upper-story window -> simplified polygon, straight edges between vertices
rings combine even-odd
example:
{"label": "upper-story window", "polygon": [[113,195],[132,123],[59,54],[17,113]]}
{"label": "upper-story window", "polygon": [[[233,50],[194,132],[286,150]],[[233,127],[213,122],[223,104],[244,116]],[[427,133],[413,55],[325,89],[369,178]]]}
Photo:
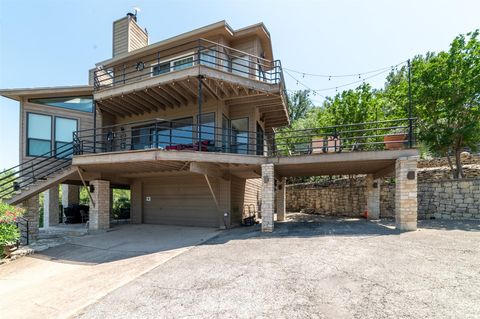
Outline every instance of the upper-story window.
{"label": "upper-story window", "polygon": [[27,156],[42,156],[51,151],[52,118],[51,116],[32,113],[27,113]]}
{"label": "upper-story window", "polygon": [[189,56],[189,57],[182,58],[174,61],[173,62],[172,64],[173,70],[180,70],[193,66],[193,56]]}
{"label": "upper-story window", "polygon": [[200,64],[212,67],[215,67],[216,65],[216,52],[212,50],[208,50],[206,51],[202,51],[200,54]]}
{"label": "upper-story window", "polygon": [[70,119],[61,117],[55,117],[55,142],[56,156],[63,158],[66,157],[71,157],[72,153],[71,147],[66,145],[73,141],[73,132],[77,131],[78,120],[74,119]]}
{"label": "upper-story window", "polygon": [[27,101],[34,103],[63,108],[84,112],[93,112],[93,101],[92,96],[78,96],[74,97],[65,97],[43,98],[32,98]]}
{"label": "upper-story window", "polygon": [[163,63],[162,63],[152,66],[152,75],[154,76],[170,72],[170,62],[165,62]]}

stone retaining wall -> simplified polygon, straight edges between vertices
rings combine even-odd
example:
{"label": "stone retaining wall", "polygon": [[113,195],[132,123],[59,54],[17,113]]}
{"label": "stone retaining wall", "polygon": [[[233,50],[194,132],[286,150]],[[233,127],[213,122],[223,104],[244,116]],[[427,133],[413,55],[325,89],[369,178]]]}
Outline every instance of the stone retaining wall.
{"label": "stone retaining wall", "polygon": [[[287,187],[286,197],[287,211],[293,212],[308,211],[328,215],[358,217],[366,210],[366,196],[365,177],[352,179],[344,179],[313,186],[291,186]],[[434,217],[440,219],[480,219],[480,179],[448,180],[422,180],[419,173],[418,190],[418,219],[427,219]],[[380,218],[395,217],[395,182],[390,179],[382,181],[380,193]]]}

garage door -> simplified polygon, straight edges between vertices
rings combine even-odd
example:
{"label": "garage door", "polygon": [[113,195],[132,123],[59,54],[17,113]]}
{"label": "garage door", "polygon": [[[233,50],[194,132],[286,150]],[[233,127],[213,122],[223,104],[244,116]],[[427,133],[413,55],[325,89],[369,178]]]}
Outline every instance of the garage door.
{"label": "garage door", "polygon": [[158,180],[144,181],[144,196],[151,201],[144,200],[144,207],[143,222],[148,224],[165,224],[176,225],[197,226],[218,227],[218,223],[217,210],[208,186],[203,176],[197,175],[185,175],[187,176],[166,177]]}

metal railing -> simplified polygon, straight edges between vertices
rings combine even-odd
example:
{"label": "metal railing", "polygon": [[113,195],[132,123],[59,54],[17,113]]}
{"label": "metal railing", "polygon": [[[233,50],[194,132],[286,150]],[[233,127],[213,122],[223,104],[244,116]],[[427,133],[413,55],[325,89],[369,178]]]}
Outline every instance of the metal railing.
{"label": "metal railing", "polygon": [[123,63],[103,66],[98,68],[94,71],[94,90],[101,90],[127,84],[200,65],[204,66],[271,84],[281,84],[284,90],[284,79],[281,64],[279,60],[269,60],[229,47],[204,39],[199,39],[134,58],[135,62],[130,61]]}
{"label": "metal railing", "polygon": [[274,144],[272,156],[286,156],[325,153],[333,153],[363,151],[371,151],[389,149],[413,148],[415,145],[414,127],[415,121],[414,117],[401,119],[380,121],[360,123],[294,130],[288,129],[282,129],[268,136],[269,140]]}
{"label": "metal railing", "polygon": [[29,245],[30,241],[29,227],[30,227],[28,219],[21,217],[17,217],[15,224],[18,229],[20,233],[20,237],[16,244],[18,249],[20,244]]}
{"label": "metal railing", "polygon": [[74,155],[93,153],[115,152],[133,150],[158,149],[169,151],[195,151],[229,153],[234,153],[250,155],[265,155],[266,148],[256,141],[265,141],[264,137],[259,133],[241,130],[229,127],[221,127],[209,124],[196,124],[183,120],[172,121],[161,119],[153,120],[114,125],[93,129],[84,130],[75,132],[73,137],[74,143]]}
{"label": "metal railing", "polygon": [[286,128],[274,133],[265,134],[261,132],[241,131],[230,127],[222,127],[206,124],[198,125],[189,120],[172,121],[161,119],[122,124],[74,132],[74,155],[90,153],[119,152],[133,150],[155,149],[183,151],[194,151],[230,153],[265,156],[288,156],[324,153],[366,151],[390,149],[413,148],[415,144],[414,133],[414,119],[402,119],[361,123],[295,130]]}
{"label": "metal railing", "polygon": [[41,180],[45,180],[53,174],[71,165],[71,159],[74,149],[73,141],[55,149],[33,158],[18,165],[4,171],[4,176],[0,180],[0,199],[7,199],[16,193],[36,183]]}

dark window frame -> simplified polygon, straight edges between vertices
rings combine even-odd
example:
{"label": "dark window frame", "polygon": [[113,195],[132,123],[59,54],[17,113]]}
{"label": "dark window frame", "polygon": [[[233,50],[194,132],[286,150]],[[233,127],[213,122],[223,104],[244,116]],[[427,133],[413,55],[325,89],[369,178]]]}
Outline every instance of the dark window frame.
{"label": "dark window frame", "polygon": [[[65,109],[67,110],[79,112],[84,113],[94,113],[94,100],[93,95],[81,95],[77,96],[63,96],[45,97],[31,98],[27,99],[28,103],[55,108]],[[91,98],[92,102],[92,110],[88,111],[84,111],[76,109],[65,107],[52,105],[48,104],[44,104],[32,101],[32,100],[49,99],[62,98],[66,99],[81,98],[88,98],[86,97]]]}
{"label": "dark window frame", "polygon": [[[54,116],[53,115],[45,114],[34,112],[26,112],[26,140],[26,151],[25,156],[28,157],[42,157],[46,158],[51,157],[53,152],[52,145],[52,133],[54,129],[53,125],[53,120]],[[50,118],[50,138],[49,140],[34,138],[30,138],[29,135],[30,114],[38,115],[48,117]],[[31,140],[42,141],[46,142],[47,140],[50,144],[49,151],[50,152],[50,156],[40,155],[31,155],[30,152],[30,145],[29,141]]]}
{"label": "dark window frame", "polygon": [[57,118],[69,120],[74,120],[76,123],[76,128],[75,132],[79,130],[79,119],[77,118],[72,118],[61,116],[54,116],[53,130],[52,133],[53,137],[52,140],[54,148],[51,152],[55,151],[55,155],[58,159],[56,151],[57,149],[57,142],[62,143],[70,143],[72,142],[62,141],[57,141],[56,139],[57,125],[57,121],[56,123]]}

